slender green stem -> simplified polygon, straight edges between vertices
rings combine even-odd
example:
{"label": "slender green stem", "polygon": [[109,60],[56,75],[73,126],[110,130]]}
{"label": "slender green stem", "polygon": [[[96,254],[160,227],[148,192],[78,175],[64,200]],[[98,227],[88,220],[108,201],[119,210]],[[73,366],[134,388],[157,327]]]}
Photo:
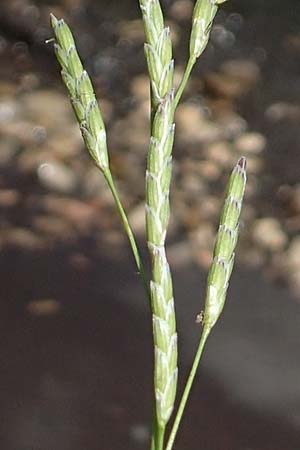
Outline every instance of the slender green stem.
{"label": "slender green stem", "polygon": [[108,170],[104,172],[105,178],[110,189],[114,199],[126,233],[128,237],[137,268],[143,282],[145,290],[149,299],[150,299],[150,292],[148,283],[147,279],[140,254],[136,243],[134,235],[131,228],[127,217],[120,199],[110,171]]}
{"label": "slender green stem", "polygon": [[157,430],[157,434],[156,432],[157,437],[156,444],[156,449],[154,450],[163,450],[164,446],[164,442],[165,426],[162,426],[162,427],[158,425]]}
{"label": "slender green stem", "polygon": [[196,373],[203,351],[205,344],[210,332],[210,328],[204,327],[195,357],[185,388],[179,405],[169,438],[167,445],[164,450],[172,450],[173,446],[177,433],[182,417],[192,386]]}
{"label": "slender green stem", "polygon": [[190,56],[184,72],[184,74],[176,93],[174,103],[174,109],[175,111],[177,106],[180,101],[181,97],[189,79],[192,70],[195,64],[196,60],[195,56]]}
{"label": "slender green stem", "polygon": [[155,434],[155,431],[153,431],[151,437],[151,450],[156,450]]}
{"label": "slender green stem", "polygon": [[151,440],[151,450],[163,450],[164,441],[165,427],[160,427],[159,422],[158,424],[156,412],[154,409],[153,418],[153,422]]}
{"label": "slender green stem", "polygon": [[158,426],[156,412],[156,408],[154,403],[154,405],[152,419],[152,424],[151,443],[151,450],[156,450],[157,448],[157,432]]}

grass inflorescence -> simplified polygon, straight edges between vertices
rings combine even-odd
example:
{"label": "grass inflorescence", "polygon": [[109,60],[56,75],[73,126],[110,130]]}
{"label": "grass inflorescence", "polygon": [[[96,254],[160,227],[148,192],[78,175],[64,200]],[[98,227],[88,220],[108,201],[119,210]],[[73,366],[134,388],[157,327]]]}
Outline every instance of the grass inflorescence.
{"label": "grass inflorescence", "polygon": [[214,18],[220,4],[227,0],[197,0],[194,7],[190,37],[189,56],[183,76],[176,92],[174,88],[174,62],[172,54],[172,44],[169,27],[165,26],[164,17],[159,0],[139,0],[145,32],[145,43],[144,48],[148,71],[151,94],[151,130],[145,178],[145,197],[146,233],[151,263],[150,282],[146,276],[135,239],[116,188],[110,168],[105,127],[91,81],[79,57],[71,31],[63,19],[59,20],[51,14],[51,23],[54,34],[54,47],[56,56],[61,68],[62,79],[69,93],[71,103],[77,119],[86,146],[93,160],[104,176],[111,191],[128,237],[138,270],[141,275],[152,313],[154,352],[154,411],[151,450],[172,450],[177,432],[207,338],[218,319],[223,309],[234,261],[235,248],[237,241],[240,215],[246,180],[246,162],[244,157],[239,160],[230,177],[215,244],[213,259],[208,278],[202,331],[197,352],[172,425],[167,442],[165,444],[165,429],[173,411],[177,388],[177,335],[171,271],[167,260],[165,244],[170,212],[169,196],[172,170],[172,151],[174,142],[176,109],[195,63],[206,47]]}

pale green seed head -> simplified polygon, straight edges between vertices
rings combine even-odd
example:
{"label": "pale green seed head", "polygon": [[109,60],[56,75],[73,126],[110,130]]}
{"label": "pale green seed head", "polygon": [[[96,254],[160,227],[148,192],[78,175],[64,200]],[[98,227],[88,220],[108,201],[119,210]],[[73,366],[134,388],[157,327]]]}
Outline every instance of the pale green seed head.
{"label": "pale green seed head", "polygon": [[93,99],[86,108],[85,111],[85,120],[88,128],[93,136],[97,139],[98,139],[98,133],[99,133],[103,132],[104,128],[104,126],[101,114],[96,99]]}
{"label": "pale green seed head", "polygon": [[194,58],[198,58],[207,45],[208,39],[207,26],[204,19],[202,18],[195,18],[193,21],[193,25],[191,33],[190,44],[190,53]]}
{"label": "pale green seed head", "polygon": [[60,47],[67,51],[71,48],[70,47],[75,45],[73,37],[70,29],[63,19],[58,20],[53,14],[50,14],[51,25],[54,32],[56,41]]}
{"label": "pale green seed head", "polygon": [[218,292],[219,292],[224,289],[227,279],[227,269],[225,260],[220,258],[216,255],[213,260],[211,268],[209,272],[208,279],[208,285],[211,286],[215,286]]}
{"label": "pale green seed head", "polygon": [[227,0],[197,0],[194,8],[193,15],[193,19],[191,35],[190,40],[190,56],[195,59],[199,57],[206,47],[209,37],[211,26],[220,4],[225,2]]}
{"label": "pale green seed head", "polygon": [[74,44],[69,49],[67,53],[67,60],[68,68],[70,75],[74,78],[79,78],[83,71],[83,67]]}
{"label": "pale green seed head", "polygon": [[62,70],[61,72],[62,78],[69,92],[72,106],[78,120],[83,137],[90,154],[100,169],[104,171],[108,169],[108,158],[105,129],[101,113],[97,103],[91,81],[87,73],[84,69],[76,49],[74,40],[71,32],[68,26],[63,19],[59,20],[51,13],[51,23],[55,37],[55,42],[54,47],[57,59],[61,66]]}
{"label": "pale green seed head", "polygon": [[67,89],[69,92],[71,99],[75,98],[77,94],[76,93],[76,79],[75,81],[73,77],[69,76],[71,75],[67,72],[68,71],[63,69],[61,72],[61,74],[63,81],[67,88]]}
{"label": "pale green seed head", "polygon": [[68,61],[66,52],[57,44],[55,42],[54,47],[54,49],[56,57],[63,70],[68,71]]}
{"label": "pale green seed head", "polygon": [[237,234],[235,230],[234,231],[226,226],[221,224],[219,228],[216,241],[214,250],[214,254],[216,254],[221,258],[227,261],[229,260],[234,250],[236,243],[236,238]]}
{"label": "pale green seed head", "polygon": [[168,138],[168,135],[172,133],[173,123],[173,108],[174,94],[172,90],[165,96],[164,100],[160,104],[154,117],[152,129],[152,133],[155,137],[160,143],[164,137]]}
{"label": "pale green seed head", "polygon": [[80,100],[81,103],[84,108],[88,108],[91,103],[95,101],[95,97],[92,84],[90,79],[86,71],[84,70],[83,70],[78,78],[75,87],[76,85],[76,96],[81,99]]}
{"label": "pale green seed head", "polygon": [[191,34],[190,41],[190,56],[194,57],[196,60],[204,50],[207,44],[212,23],[218,9],[215,3],[210,0],[197,0],[194,8],[193,15],[193,21]]}
{"label": "pale green seed head", "polygon": [[246,162],[245,158],[240,158],[231,175],[230,178],[228,186],[226,195],[235,198],[236,200],[240,200],[243,198],[246,180]]}
{"label": "pale green seed head", "polygon": [[161,72],[162,72],[162,63],[160,58],[155,48],[152,46],[146,43],[144,46],[144,50],[147,63],[149,72],[150,78],[155,85],[158,86]]}
{"label": "pale green seed head", "polygon": [[157,41],[159,36],[164,28],[164,22],[163,15],[160,4],[159,0],[139,0],[140,6],[143,16],[144,25],[146,38],[146,42],[152,45],[155,45]]}
{"label": "pale green seed head", "polygon": [[229,228],[233,230],[235,229],[238,223],[240,212],[240,208],[241,206],[239,202],[237,202],[235,198],[231,196],[228,196],[225,200],[223,210],[222,210],[220,222],[222,225],[226,223]]}
{"label": "pale green seed head", "polygon": [[168,28],[164,28],[159,36],[157,41],[154,45],[150,43],[146,42],[144,46],[145,55],[147,63],[152,89],[152,95],[155,105],[158,106],[162,100],[170,91],[173,85],[174,63],[172,59],[172,45]]}
{"label": "pale green seed head", "polygon": [[239,220],[246,182],[246,162],[245,158],[240,158],[231,175],[228,183],[224,205],[221,215],[220,224],[214,249],[214,258],[208,276],[207,289],[203,322],[206,329],[211,329],[217,321],[223,309],[234,261],[234,253],[237,241]]}
{"label": "pale green seed head", "polygon": [[170,31],[169,27],[165,27],[160,34],[155,46],[155,47],[160,58],[163,64],[164,65],[169,63],[172,58],[172,44],[170,35]]}

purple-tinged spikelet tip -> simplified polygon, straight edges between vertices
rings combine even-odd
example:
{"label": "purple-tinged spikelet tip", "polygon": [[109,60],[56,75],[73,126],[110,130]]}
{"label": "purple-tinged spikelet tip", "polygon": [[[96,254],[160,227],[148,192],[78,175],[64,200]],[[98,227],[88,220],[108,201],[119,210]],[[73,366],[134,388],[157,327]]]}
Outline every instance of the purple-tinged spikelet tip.
{"label": "purple-tinged spikelet tip", "polygon": [[241,157],[238,161],[238,167],[239,165],[242,170],[246,170],[246,159],[245,157]]}

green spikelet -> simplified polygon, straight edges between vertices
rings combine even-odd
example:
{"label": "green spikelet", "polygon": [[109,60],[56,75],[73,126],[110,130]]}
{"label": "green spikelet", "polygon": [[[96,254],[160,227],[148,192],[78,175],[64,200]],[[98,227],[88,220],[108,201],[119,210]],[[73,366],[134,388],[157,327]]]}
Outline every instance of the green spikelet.
{"label": "green spikelet", "polygon": [[61,73],[64,83],[68,89],[73,109],[79,123],[83,138],[88,149],[97,166],[104,172],[108,170],[109,163],[106,140],[106,133],[101,113],[96,99],[91,81],[88,74],[84,69],[76,49],[74,40],[71,32],[68,26],[63,19],[59,20],[51,13],[51,24],[55,38],[54,50],[58,61],[61,66]]}
{"label": "green spikelet", "polygon": [[240,158],[231,175],[228,183],[224,205],[222,210],[219,228],[214,249],[212,266],[209,271],[203,323],[204,329],[209,330],[215,325],[223,309],[230,278],[234,262],[234,252],[237,242],[239,221],[246,181],[246,162],[245,158]]}
{"label": "green spikelet", "polygon": [[193,12],[192,27],[190,39],[190,56],[195,59],[199,57],[206,47],[209,37],[211,26],[218,9],[218,2],[210,0],[197,0]]}
{"label": "green spikelet", "polygon": [[152,99],[152,108],[154,112],[166,96],[171,91],[173,84],[174,63],[172,57],[172,45],[170,37],[170,32],[169,28],[164,26],[164,22],[159,0],[140,0],[140,7],[142,12],[146,41],[144,48],[151,83]]}
{"label": "green spikelet", "polygon": [[197,0],[193,12],[192,27],[190,39],[190,55],[194,60],[200,56],[205,49],[207,45],[211,28],[213,21],[218,9],[219,5],[228,0]]}

